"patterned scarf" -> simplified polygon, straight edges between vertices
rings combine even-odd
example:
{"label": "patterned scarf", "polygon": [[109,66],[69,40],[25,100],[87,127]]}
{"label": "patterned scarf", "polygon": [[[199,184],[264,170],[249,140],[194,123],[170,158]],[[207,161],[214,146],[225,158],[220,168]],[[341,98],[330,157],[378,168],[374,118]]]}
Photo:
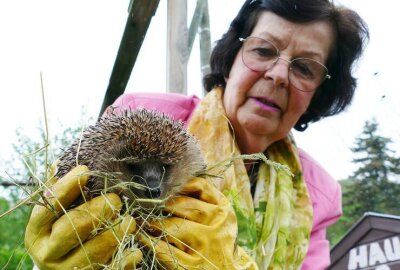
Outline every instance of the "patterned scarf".
{"label": "patterned scarf", "polygon": [[307,252],[312,224],[312,206],[302,174],[296,147],[290,136],[271,145],[265,153],[270,160],[289,166],[292,175],[277,167],[261,163],[258,170],[256,186],[253,199],[250,188],[250,181],[244,164],[243,159],[235,159],[240,153],[232,135],[229,123],[222,102],[223,88],[216,88],[207,95],[197,107],[188,125],[188,129],[199,141],[205,160],[209,166],[231,159],[234,163],[225,169],[221,178],[216,178],[216,185],[230,200],[236,213],[238,225],[238,245],[245,249],[254,259],[258,265],[259,269],[299,269]]}

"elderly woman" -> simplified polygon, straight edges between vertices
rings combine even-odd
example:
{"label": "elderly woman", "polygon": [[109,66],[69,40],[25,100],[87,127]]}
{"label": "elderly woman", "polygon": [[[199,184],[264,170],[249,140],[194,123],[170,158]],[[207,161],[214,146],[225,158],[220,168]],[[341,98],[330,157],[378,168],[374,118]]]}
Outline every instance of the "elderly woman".
{"label": "elderly woman", "polygon": [[[264,153],[269,159],[288,166],[292,175],[275,166],[268,166],[263,162],[237,159],[213,185],[198,178],[188,183],[179,199],[168,201],[166,209],[170,214],[162,227],[155,225],[158,231],[168,231],[166,239],[154,242],[152,247],[161,265],[168,269],[219,269],[323,269],[329,265],[329,244],[326,238],[326,228],[341,216],[341,198],[340,185],[314,160],[304,151],[296,147],[290,132],[292,128],[303,132],[310,123],[343,111],[351,102],[357,84],[351,73],[353,64],[359,58],[368,35],[367,26],[356,13],[344,7],[337,7],[329,0],[247,0],[231,24],[227,33],[217,42],[211,57],[211,73],[204,78],[204,86],[209,93],[203,100],[172,94],[129,94],[121,96],[113,105],[119,110],[145,108],[164,112],[186,123],[188,129],[198,140],[206,162],[211,165],[239,154]],[[36,264],[43,269],[68,269],[86,266],[89,258],[92,263],[109,263],[116,247],[115,235],[107,231],[87,241],[80,228],[94,220],[76,222],[75,227],[83,242],[63,242],[54,227],[69,221],[49,217],[48,211],[36,205],[27,229],[26,245]],[[78,195],[80,185],[85,185],[86,177],[71,177],[88,169],[79,167],[52,188],[65,208]],[[121,230],[136,231],[134,223],[130,218],[131,226],[124,219]],[[141,257],[127,258],[125,263],[133,267]],[[148,245],[153,238],[149,235],[138,240]],[[112,204],[120,206],[120,199],[110,195]],[[99,217],[93,209],[93,216]],[[40,218],[47,219],[46,224]]]}

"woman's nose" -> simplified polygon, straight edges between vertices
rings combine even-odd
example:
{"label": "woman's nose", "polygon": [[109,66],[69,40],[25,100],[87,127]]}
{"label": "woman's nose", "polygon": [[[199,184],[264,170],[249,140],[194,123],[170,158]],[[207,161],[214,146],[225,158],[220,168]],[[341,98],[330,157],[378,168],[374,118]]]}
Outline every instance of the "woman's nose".
{"label": "woman's nose", "polygon": [[290,62],[287,60],[280,57],[279,57],[273,65],[266,71],[265,70],[264,77],[267,79],[272,79],[276,87],[277,86],[287,88],[289,84],[289,68]]}

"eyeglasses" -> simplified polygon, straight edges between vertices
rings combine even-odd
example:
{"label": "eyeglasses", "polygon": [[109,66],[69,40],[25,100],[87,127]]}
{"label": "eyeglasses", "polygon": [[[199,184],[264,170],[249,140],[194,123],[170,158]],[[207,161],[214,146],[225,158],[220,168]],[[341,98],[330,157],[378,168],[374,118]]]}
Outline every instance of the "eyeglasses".
{"label": "eyeglasses", "polygon": [[290,83],[298,90],[306,92],[312,92],[322,84],[325,79],[330,79],[331,77],[328,73],[328,69],[321,63],[315,60],[307,58],[297,58],[290,61],[280,57],[280,51],[272,42],[256,37],[251,36],[246,38],[238,38],[243,43],[242,54],[242,61],[249,69],[258,72],[264,72],[270,69],[281,59],[289,63],[289,75],[288,75]]}

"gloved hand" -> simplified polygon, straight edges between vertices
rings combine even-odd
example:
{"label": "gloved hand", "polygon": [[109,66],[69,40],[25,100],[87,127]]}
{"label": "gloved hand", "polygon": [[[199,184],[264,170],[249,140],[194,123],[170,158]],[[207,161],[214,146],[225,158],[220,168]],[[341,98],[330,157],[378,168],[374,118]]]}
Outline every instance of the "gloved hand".
{"label": "gloved hand", "polygon": [[164,219],[150,222],[150,234],[139,233],[139,241],[155,253],[159,263],[167,269],[258,269],[254,262],[240,247],[236,246],[235,241],[237,234],[237,226],[235,214],[227,198],[208,181],[206,179],[198,177],[193,179],[185,185],[179,195],[169,200],[166,204],[165,211],[173,216]]}
{"label": "gloved hand", "polygon": [[[85,166],[77,166],[65,176],[59,180],[53,179],[49,181],[56,184],[51,186],[51,191],[44,193],[53,207],[52,211],[39,204],[33,208],[30,219],[27,225],[25,236],[25,247],[35,263],[41,270],[52,269],[80,269],[90,265],[95,269],[110,262],[114,253],[122,239],[127,234],[135,233],[136,223],[132,217],[128,216],[122,218],[118,214],[122,207],[122,203],[119,197],[112,193],[97,197],[63,214],[68,207],[81,193],[81,188],[87,184],[89,169]],[[137,262],[141,260],[141,254],[139,250],[128,252],[128,250],[123,253],[123,259],[117,262],[113,260],[111,269],[122,269],[114,266],[124,264],[123,269],[133,269]],[[104,228],[107,223],[107,229],[99,233]]]}

